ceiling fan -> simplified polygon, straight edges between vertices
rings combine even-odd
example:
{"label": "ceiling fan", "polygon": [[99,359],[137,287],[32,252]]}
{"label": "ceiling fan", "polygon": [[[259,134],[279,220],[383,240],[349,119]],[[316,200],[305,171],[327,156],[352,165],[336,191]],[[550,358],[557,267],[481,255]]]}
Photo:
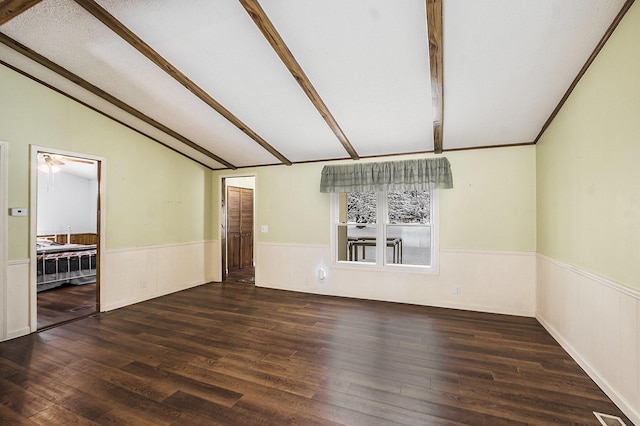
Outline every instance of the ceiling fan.
{"label": "ceiling fan", "polygon": [[61,170],[61,169],[66,163],[64,162],[71,162],[94,165],[96,161],[87,160],[79,158],[67,156],[53,154],[47,153],[38,153],[38,157],[39,161],[38,169],[46,173],[50,172],[55,173]]}

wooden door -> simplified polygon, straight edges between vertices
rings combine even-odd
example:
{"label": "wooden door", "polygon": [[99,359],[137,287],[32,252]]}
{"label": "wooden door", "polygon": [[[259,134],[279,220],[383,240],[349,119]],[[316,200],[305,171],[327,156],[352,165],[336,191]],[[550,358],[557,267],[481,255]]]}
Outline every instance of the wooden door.
{"label": "wooden door", "polygon": [[228,199],[227,191],[226,180],[222,178],[221,183],[221,225],[220,229],[221,249],[221,257],[222,281],[225,281],[228,273],[227,256],[228,258],[227,247],[227,229],[228,225],[227,216],[227,197]]}
{"label": "wooden door", "polygon": [[228,225],[227,233],[228,249],[228,267],[229,271],[240,269],[240,219],[240,188],[232,187],[228,187],[227,211],[228,215],[227,217]]}
{"label": "wooden door", "polygon": [[240,257],[241,267],[253,266],[253,189],[249,189],[241,188],[241,201],[240,205],[241,217],[240,222],[241,244],[241,253]]}
{"label": "wooden door", "polygon": [[240,188],[229,186],[227,191],[228,195],[227,200],[227,217],[228,227],[227,231],[228,249],[228,267],[230,271],[253,265],[253,189]]}

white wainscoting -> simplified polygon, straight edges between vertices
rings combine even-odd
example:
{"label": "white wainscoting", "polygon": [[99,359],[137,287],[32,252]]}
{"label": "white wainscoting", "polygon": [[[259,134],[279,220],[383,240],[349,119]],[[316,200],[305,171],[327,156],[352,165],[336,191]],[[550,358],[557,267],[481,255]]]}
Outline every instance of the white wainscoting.
{"label": "white wainscoting", "polygon": [[6,338],[10,339],[28,334],[30,333],[30,306],[29,259],[21,259],[9,261],[7,271],[7,319]]}
{"label": "white wainscoting", "polygon": [[[458,250],[444,249],[440,251],[439,274],[433,274],[405,271],[374,270],[364,267],[347,267],[339,265],[332,265],[329,246],[267,243],[258,243],[256,247],[256,286],[312,293],[431,306],[445,307],[534,317],[535,311],[535,279],[536,257],[533,252],[505,252],[474,250]],[[318,271],[321,267],[326,271],[326,277],[323,281],[318,278]],[[452,293],[457,286],[459,293]]]}
{"label": "white wainscoting", "polygon": [[538,254],[537,259],[537,305],[536,316],[539,321],[604,391],[635,424],[640,425],[640,292],[551,258]]}
{"label": "white wainscoting", "polygon": [[219,241],[203,241],[188,243],[108,250],[104,253],[102,261],[104,266],[103,282],[101,284],[102,310],[107,311],[164,295],[213,281],[221,281],[221,257]]}
{"label": "white wainscoting", "polygon": [[[104,252],[101,260],[103,268],[101,287],[101,310],[107,311],[213,281],[221,281],[221,253],[219,241],[201,241],[187,243],[141,247],[126,249],[108,250]],[[9,261],[7,273],[7,340],[30,333],[30,298],[29,259]]]}

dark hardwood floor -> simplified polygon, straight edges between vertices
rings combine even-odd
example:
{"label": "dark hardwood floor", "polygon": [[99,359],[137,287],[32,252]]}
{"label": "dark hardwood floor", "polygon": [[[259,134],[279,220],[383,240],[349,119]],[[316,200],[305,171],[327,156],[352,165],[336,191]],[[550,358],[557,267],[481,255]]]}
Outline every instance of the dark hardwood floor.
{"label": "dark hardwood floor", "polygon": [[85,316],[96,312],[96,283],[91,284],[79,285],[66,285],[56,288],[37,293],[37,322],[39,330],[50,326]]}
{"label": "dark hardwood floor", "polygon": [[230,271],[226,277],[225,282],[234,282],[255,285],[255,268],[251,266],[252,267],[245,267],[234,271]]}
{"label": "dark hardwood floor", "polygon": [[255,424],[442,425],[599,425],[592,411],[623,415],[535,319],[311,295],[259,288],[241,283],[227,282],[209,284],[70,323],[0,344],[0,424],[251,425]]}

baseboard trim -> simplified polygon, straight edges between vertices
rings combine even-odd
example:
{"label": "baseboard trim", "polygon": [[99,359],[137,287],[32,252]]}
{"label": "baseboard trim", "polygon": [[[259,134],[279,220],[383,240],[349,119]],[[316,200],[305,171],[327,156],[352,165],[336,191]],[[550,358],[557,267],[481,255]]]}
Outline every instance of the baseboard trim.
{"label": "baseboard trim", "polygon": [[549,333],[569,354],[614,403],[618,406],[633,423],[640,425],[640,412],[632,404],[627,401],[616,392],[605,379],[600,376],[597,372],[573,347],[550,323],[537,313],[535,317],[538,321]]}
{"label": "baseboard trim", "polygon": [[523,317],[534,318],[535,316],[533,312],[504,309],[498,307],[486,305],[477,305],[449,303],[429,304],[419,304],[409,301],[369,298],[346,294],[335,294],[326,292],[314,291],[305,291],[305,289],[294,287],[279,287],[263,285],[256,283],[256,287],[287,291],[310,294],[322,295],[334,297],[340,297],[352,299],[369,300],[391,303],[407,304],[417,306],[452,309],[488,313],[492,314],[507,315]]}
{"label": "baseboard trim", "polygon": [[7,331],[7,340],[24,336],[31,333],[31,328],[29,327],[23,327],[23,328],[16,330],[11,331]]}
{"label": "baseboard trim", "polygon": [[493,314],[508,315],[523,317],[533,318],[535,313],[528,311],[520,311],[516,310],[504,309],[497,307],[486,305],[479,305],[447,303],[442,303],[444,304],[433,305],[434,307],[438,307],[450,309],[468,310],[469,311],[489,313]]}
{"label": "baseboard trim", "polygon": [[206,281],[202,282],[197,282],[188,284],[179,288],[162,291],[149,295],[142,297],[133,298],[126,300],[119,301],[115,303],[107,305],[101,307],[101,312],[107,312],[134,304],[139,303],[150,300],[170,294],[178,292],[203,285],[208,283],[212,281]]}

